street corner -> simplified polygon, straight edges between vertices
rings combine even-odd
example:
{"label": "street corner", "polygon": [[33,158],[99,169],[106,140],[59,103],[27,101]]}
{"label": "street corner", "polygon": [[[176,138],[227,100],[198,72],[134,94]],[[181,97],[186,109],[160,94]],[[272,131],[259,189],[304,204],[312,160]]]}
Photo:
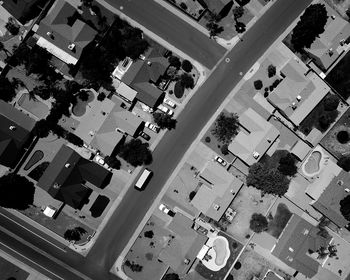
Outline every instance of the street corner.
{"label": "street corner", "polygon": [[124,280],[130,280],[130,279],[124,272],[122,266],[123,266],[124,258],[126,258],[122,255],[120,255],[115,262],[110,270],[110,274],[111,273],[115,275]]}
{"label": "street corner", "polygon": [[255,73],[259,70],[260,66],[260,63],[258,62],[256,62],[244,76],[243,78],[246,82],[247,81],[253,77]]}

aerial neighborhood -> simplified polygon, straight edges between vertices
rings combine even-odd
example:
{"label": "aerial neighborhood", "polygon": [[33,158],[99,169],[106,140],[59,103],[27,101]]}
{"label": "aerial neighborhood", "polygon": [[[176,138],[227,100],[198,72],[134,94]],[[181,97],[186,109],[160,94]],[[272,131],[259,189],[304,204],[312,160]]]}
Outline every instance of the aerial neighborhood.
{"label": "aerial neighborhood", "polygon": [[350,0],[2,0],[0,4],[0,280],[50,279],[194,280],[350,280]]}

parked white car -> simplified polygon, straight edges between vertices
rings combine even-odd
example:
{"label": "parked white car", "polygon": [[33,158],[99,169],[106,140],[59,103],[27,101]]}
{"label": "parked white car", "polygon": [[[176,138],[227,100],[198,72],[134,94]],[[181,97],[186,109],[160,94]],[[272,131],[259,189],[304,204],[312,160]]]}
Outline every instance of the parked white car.
{"label": "parked white car", "polygon": [[146,127],[151,130],[157,133],[160,131],[160,128],[154,124],[147,121],[146,123],[145,121],[145,127]]}
{"label": "parked white car", "polygon": [[170,109],[161,104],[161,105],[158,106],[158,109],[171,116],[175,113]]}
{"label": "parked white car", "polygon": [[167,98],[164,98],[163,102],[167,105],[171,107],[172,108],[176,108],[176,103],[171,100]]}
{"label": "parked white car", "polygon": [[160,204],[159,206],[159,210],[168,215],[172,217],[175,216],[175,213],[168,207],[164,204]]}
{"label": "parked white car", "polygon": [[215,156],[215,161],[216,161],[220,164],[225,167],[227,164],[227,162],[225,160],[218,156]]}

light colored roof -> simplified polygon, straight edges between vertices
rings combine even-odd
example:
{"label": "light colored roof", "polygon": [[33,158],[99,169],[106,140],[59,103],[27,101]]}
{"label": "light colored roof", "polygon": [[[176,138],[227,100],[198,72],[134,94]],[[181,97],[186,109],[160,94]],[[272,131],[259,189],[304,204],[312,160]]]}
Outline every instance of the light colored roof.
{"label": "light colored roof", "polygon": [[291,153],[295,155],[300,161],[303,161],[311,149],[311,147],[306,144],[303,140],[299,140],[293,147],[291,151]]}
{"label": "light colored roof", "polygon": [[[322,34],[317,37],[310,47],[306,49],[309,53],[319,58],[321,65],[319,65],[327,70],[331,65],[339,56],[344,50],[340,45],[340,40],[346,40],[350,35],[350,25],[335,11],[328,5],[325,2],[324,4],[327,10],[328,16],[327,22],[325,26],[325,30]],[[331,54],[328,50],[332,49]],[[333,15],[335,18],[330,17]]]}
{"label": "light colored roof", "polygon": [[101,102],[94,103],[91,109],[88,113],[81,117],[80,124],[73,133],[83,139],[85,143],[90,144],[96,133],[101,127],[105,121],[109,116],[115,105],[113,101],[107,98],[106,98]]}
{"label": "light colored roof", "polygon": [[135,136],[135,134],[144,120],[139,117],[138,117],[129,111],[124,110],[113,113],[116,119],[116,124],[118,128],[119,128],[131,136]]}
{"label": "light colored roof", "polygon": [[[235,137],[228,147],[229,151],[238,157],[246,163],[246,164],[251,165],[259,160],[266,152],[276,139],[279,135],[279,131],[271,124],[264,119],[257,113],[253,109],[249,108],[239,117],[239,122],[242,127],[239,132]],[[259,158],[254,158],[253,153],[255,152],[259,153]]]}
{"label": "light colored roof", "polygon": [[137,94],[137,91],[136,91],[124,83],[122,81],[116,89],[117,94],[121,95],[122,96],[131,102],[134,100]]}
{"label": "light colored roof", "polygon": [[209,183],[207,184],[203,184],[198,191],[193,199],[192,198],[191,204],[204,214],[211,218],[215,220],[219,220],[225,212],[234,198],[236,194],[244,183],[234,176],[217,163],[213,162],[209,162],[207,166],[201,173],[200,177]]}
{"label": "light colored roof", "polygon": [[[290,59],[288,63],[283,68],[281,72],[285,77],[268,97],[268,100],[277,107],[284,112],[284,113],[295,125],[299,125],[304,119],[324,97],[329,91],[330,89],[315,73],[309,72],[306,77],[305,75],[309,69],[300,61],[296,59]],[[294,102],[295,107],[293,110],[292,106]],[[299,102],[297,99],[298,95],[300,98]]]}

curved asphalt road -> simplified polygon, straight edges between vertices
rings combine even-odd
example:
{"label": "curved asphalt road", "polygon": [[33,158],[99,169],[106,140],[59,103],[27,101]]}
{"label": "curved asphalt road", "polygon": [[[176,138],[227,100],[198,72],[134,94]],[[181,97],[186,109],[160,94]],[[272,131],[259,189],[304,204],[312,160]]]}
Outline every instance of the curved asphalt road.
{"label": "curved asphalt road", "polygon": [[[81,257],[70,251],[65,253],[47,244],[42,244],[42,249],[48,248],[49,254],[95,280],[117,279],[108,272],[120,254],[162,187],[188,148],[200,131],[241,78],[238,72],[246,72],[276,39],[311,2],[311,0],[278,0],[243,37],[242,41],[225,57],[230,58],[230,63],[220,62],[217,67],[187,105],[178,118],[177,128],[173,131],[167,132],[153,153],[154,161],[149,168],[154,171],[154,175],[145,191],[140,192],[130,189],[100,235],[94,246],[86,258]],[[44,266],[51,264],[52,260],[48,258],[43,260],[33,253],[31,248],[23,249],[22,253]],[[37,236],[26,234],[24,238],[33,243],[37,242]],[[20,236],[24,234],[18,229],[13,231]],[[60,276],[61,271],[55,267],[54,272]],[[110,0],[110,2],[121,2],[125,4],[123,0]],[[62,275],[64,275],[66,269],[62,267]],[[136,1],[131,3],[137,7]],[[138,3],[147,0],[137,0]],[[151,26],[145,26],[153,31]],[[4,240],[0,234],[0,241]]]}

